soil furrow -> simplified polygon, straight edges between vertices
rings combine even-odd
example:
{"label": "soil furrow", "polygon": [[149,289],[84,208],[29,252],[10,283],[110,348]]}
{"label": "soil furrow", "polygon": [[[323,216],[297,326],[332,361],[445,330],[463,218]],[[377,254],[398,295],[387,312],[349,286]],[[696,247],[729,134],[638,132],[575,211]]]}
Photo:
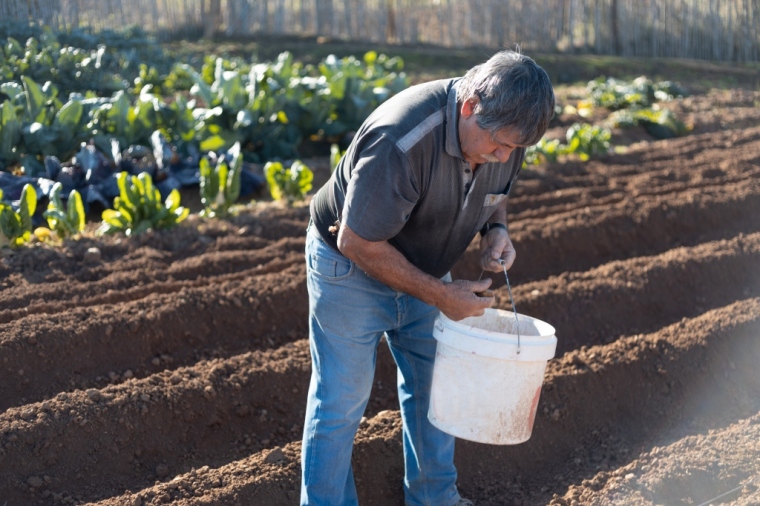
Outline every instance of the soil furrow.
{"label": "soil furrow", "polygon": [[[611,261],[643,255],[659,254],[676,246],[691,246],[706,241],[729,238],[741,233],[751,233],[760,230],[760,220],[755,219],[760,213],[760,180],[749,180],[724,187],[708,188],[663,196],[629,199],[615,205],[600,207],[591,206],[575,212],[562,214],[539,220],[521,220],[510,223],[510,235],[517,251],[517,259],[509,272],[511,282],[518,283],[541,279],[569,271],[584,271]],[[477,279],[481,274],[479,263],[479,240],[477,237],[451,272],[455,279]],[[502,274],[484,273],[494,281],[493,286],[501,286],[505,282]]]}
{"label": "soil furrow", "polygon": [[717,168],[712,162],[705,166],[695,165],[682,169],[682,173],[675,173],[670,166],[659,170],[651,170],[624,178],[614,177],[596,182],[592,186],[566,187],[559,189],[510,198],[510,211],[516,219],[539,218],[562,212],[567,212],[590,205],[609,205],[631,196],[638,197],[660,195],[708,187],[723,186],[760,177],[760,166],[757,154],[745,154],[745,159],[733,159],[729,162],[721,162]]}
{"label": "soil furrow", "polygon": [[[760,386],[760,373],[753,362],[760,351],[760,299],[748,299],[671,326],[653,334],[629,337],[608,345],[588,347],[549,363],[532,439],[517,446],[497,446],[458,441],[457,452],[460,491],[480,505],[537,504],[548,502],[553,494],[562,493],[572,483],[601,471],[620,467],[657,444],[729,425],[736,419],[754,415],[760,407],[760,401],[754,393]],[[281,449],[267,450],[217,469],[205,469],[140,491],[109,499],[99,504],[123,504],[139,495],[139,504],[289,504],[297,499],[300,445],[293,442]],[[354,452],[354,467],[361,505],[401,504],[402,456],[399,413],[386,411],[361,424]]]}
{"label": "soil furrow", "polygon": [[210,252],[172,262],[163,263],[151,271],[133,266],[130,262],[121,260],[110,265],[94,268],[110,272],[87,283],[74,283],[71,278],[56,282],[47,282],[30,292],[25,285],[21,290],[8,289],[3,292],[0,323],[6,323],[22,315],[55,311],[57,301],[66,301],[70,303],[60,305],[59,311],[69,308],[107,303],[111,304],[141,298],[154,291],[166,293],[191,284],[180,282],[214,278],[221,280],[251,275],[252,269],[257,269],[254,274],[277,271],[288,267],[291,262],[283,265],[282,260],[287,257],[303,256],[304,238],[287,238],[251,251],[240,251]]}
{"label": "soil furrow", "polygon": [[[739,419],[754,415],[760,408],[760,399],[756,394],[760,386],[760,373],[754,363],[760,351],[760,298],[735,303],[692,319],[687,319],[652,334],[632,336],[613,343],[574,351],[549,364],[532,440],[522,445],[500,447],[464,442],[457,448],[461,482],[464,493],[478,498],[478,505],[499,505],[516,496],[527,498],[527,504],[546,504],[554,493],[563,492],[570,485],[603,470],[619,467],[643,451],[681,439],[685,436],[727,426]],[[509,483],[503,476],[519,477],[519,482]]]}
{"label": "soil furrow", "polygon": [[[688,300],[699,300],[703,307],[695,306],[695,315],[704,312],[705,308],[719,306],[740,298],[746,288],[760,285],[760,233],[751,236],[675,250],[655,258],[641,258],[612,263],[597,270],[526,285],[517,291],[518,298],[529,298],[532,290],[538,290],[537,301],[525,313],[544,318],[556,326],[560,340],[559,349],[585,348],[593,344],[609,342],[627,330],[635,333],[648,331],[681,318],[680,308],[689,306]],[[177,388],[167,387],[172,393],[149,393],[150,397],[175,398],[175,404],[189,404],[200,407],[201,411],[213,411],[213,405],[206,408],[189,393],[180,392],[180,384]],[[293,381],[298,377],[303,384],[308,384],[308,358],[306,342],[299,342],[296,348],[302,352],[301,359],[294,367],[294,373],[283,375]],[[291,382],[269,377],[254,382],[245,369],[241,367],[237,373],[250,390],[258,390],[257,385],[275,385],[289,390]],[[196,441],[201,434],[190,433],[194,428],[186,422],[184,436],[175,433],[175,439],[160,433],[163,442],[179,447],[184,440]],[[285,413],[296,413],[303,400],[295,397],[275,401]],[[393,369],[388,358],[382,364],[377,379],[389,386],[393,381]],[[210,462],[224,457],[192,446],[192,452],[198,459],[194,463]],[[228,399],[240,394],[232,387],[216,387],[222,407],[229,405]],[[177,417],[172,405],[165,403],[165,412],[157,408],[152,411],[158,420]],[[224,434],[239,439],[243,430],[234,423],[225,421],[227,429]],[[300,427],[300,417],[283,417],[282,422],[297,432]],[[178,384],[184,376],[202,377],[202,372],[194,373],[181,370],[173,373]],[[235,443],[231,439],[223,442],[215,439],[211,449],[227,448]],[[553,404],[545,408],[551,417],[559,417],[561,406]],[[260,399],[242,401],[255,410],[263,403]],[[151,435],[129,435],[129,440],[150,439]],[[107,411],[96,416],[106,420],[116,417]],[[148,386],[156,377],[150,377],[138,384]],[[155,458],[168,460],[166,453],[158,452]],[[77,411],[76,403],[63,411]],[[175,453],[186,455],[190,450],[180,451],[173,447]],[[506,303],[504,294],[499,294],[499,303]],[[146,465],[152,467],[161,461],[156,459]],[[255,424],[248,423],[253,431],[260,432]],[[648,293],[663,294],[659,297],[646,297]],[[97,469],[107,470],[101,461]],[[587,364],[582,359],[574,358],[577,363]],[[59,432],[59,440],[69,435]],[[89,420],[96,417],[82,415]]]}
{"label": "soil furrow", "polygon": [[[215,465],[298,439],[302,431],[303,410],[310,374],[309,342],[302,339],[273,351],[248,353],[222,360],[204,361],[193,366],[164,372],[116,386],[58,395],[55,399],[10,410],[0,417],[0,433],[10,438],[4,458],[0,459],[0,475],[9,478],[0,490],[21,489],[25,478],[40,473],[39,462],[28,461],[29,451],[45,462],[44,473],[55,478],[45,482],[51,493],[66,495],[75,492],[70,487],[78,475],[88,476],[94,483],[108,483],[100,489],[93,485],[87,490],[90,498],[107,496],[115,486],[120,491],[144,487],[166,476],[160,465],[173,474],[210,464]],[[395,371],[389,351],[382,348],[378,375],[392,385]],[[376,408],[368,410],[369,415],[378,412]]]}
{"label": "soil furrow", "polygon": [[760,128],[754,128],[727,132],[717,140],[714,134],[689,136],[629,149],[624,155],[609,155],[587,162],[556,163],[523,172],[511,196],[513,203],[522,202],[526,209],[530,208],[532,198],[549,195],[557,190],[580,188],[590,191],[619,190],[625,189],[629,192],[643,192],[667,184],[686,184],[690,181],[711,181],[716,184],[724,184],[723,178],[733,179],[748,178],[758,173],[758,157],[760,153]]}
{"label": "soil furrow", "polygon": [[0,352],[4,367],[0,369],[0,409],[46,398],[62,391],[102,386],[130,375],[142,377],[169,366],[185,365],[207,356],[227,356],[251,349],[275,347],[295,339],[306,331],[308,302],[304,283],[305,269],[301,261],[292,266],[276,273],[192,288],[182,288],[177,293],[151,295],[139,300],[113,306],[97,306],[78,308],[52,315],[31,315],[0,326]]}
{"label": "soil furrow", "polygon": [[[722,187],[754,179],[760,178],[760,165],[756,171],[731,178],[722,178],[718,180],[703,179],[699,181],[686,183],[657,185],[647,188],[622,189],[618,191],[585,189],[577,193],[584,196],[573,202],[556,204],[549,198],[547,202],[536,199],[523,211],[525,202],[510,201],[510,211],[514,216],[513,220],[534,219],[543,218],[563,213],[576,211],[588,207],[608,207],[627,199],[637,199],[686,192],[690,190],[700,191],[706,188]],[[555,195],[560,192],[560,198],[569,189],[553,191]]]}
{"label": "soil furrow", "polygon": [[4,454],[0,462],[2,497],[23,503],[23,485],[27,477],[44,472],[53,478],[46,488],[57,493],[74,493],[78,475],[88,476],[90,498],[101,497],[114,487],[125,489],[145,486],[167,475],[160,466],[165,465],[173,473],[189,471],[191,467],[215,463],[229,456],[242,456],[269,446],[289,442],[300,434],[300,425],[282,415],[304,406],[310,367],[308,341],[301,341],[273,351],[248,353],[223,360],[203,361],[192,367],[158,373],[146,378],[104,388],[61,394],[45,402],[9,410],[0,417],[0,434],[4,435]]}
{"label": "soil furrow", "polygon": [[[187,344],[201,349],[216,347],[240,351],[253,340],[265,346],[273,337],[281,343],[282,335],[277,329],[295,329],[292,322],[301,322],[305,328],[307,299],[302,273],[294,277],[286,290],[274,289],[257,311],[251,299],[269,286],[277,277],[266,275],[259,284],[250,279],[242,280],[239,287],[218,286],[213,289],[189,289],[168,295],[151,295],[147,299],[116,308],[79,309],[50,318],[31,316],[4,327],[4,359],[16,365],[1,372],[4,407],[41,399],[58,391],[103,385],[93,380],[99,376],[106,382],[109,375],[122,376],[127,369],[140,376],[157,370],[151,363],[162,355],[170,355],[176,365],[186,365],[199,354],[187,349]],[[587,273],[572,274],[519,286],[515,289],[519,311],[550,322],[558,329],[560,352],[594,342],[608,342],[623,334],[651,331],[659,326],[748,295],[759,283],[758,252],[760,239],[757,234],[725,242],[712,243],[693,248],[676,250],[654,258],[640,258],[611,264]],[[497,293],[499,307],[510,307],[504,291]],[[209,320],[225,329],[218,337],[208,325]],[[234,311],[238,301],[240,306],[238,313],[256,315],[247,321]],[[30,325],[40,329],[30,336],[25,329]],[[90,349],[93,341],[101,344],[97,352]],[[133,335],[140,327],[144,329],[136,341]],[[36,376],[45,377],[47,381],[35,381]],[[24,371],[20,382],[18,370]],[[241,295],[229,295],[237,290]]]}
{"label": "soil furrow", "polygon": [[[146,506],[163,502],[181,505],[246,505],[250,504],[285,505],[298,503],[299,494],[301,441],[290,443],[282,447],[257,453],[219,468],[211,469],[207,466],[176,477],[168,483],[161,483],[135,493],[130,493],[98,502],[98,506],[114,506],[133,503]],[[356,437],[353,462],[355,477],[360,492],[371,491],[360,496],[360,504],[401,504],[400,500],[378,503],[370,498],[376,495],[381,500],[399,497],[400,481],[403,471],[400,441],[401,421],[397,411],[388,410],[362,422]],[[375,469],[372,457],[378,457],[381,465]]]}
{"label": "soil furrow", "polygon": [[[284,251],[266,263],[260,263],[249,269],[228,274],[200,275],[191,280],[183,281],[176,281],[171,274],[172,268],[166,269],[167,277],[156,282],[137,282],[129,288],[115,290],[111,288],[96,287],[95,296],[87,296],[88,290],[80,289],[86,285],[79,285],[72,291],[78,294],[59,294],[57,302],[50,302],[51,298],[43,297],[17,309],[0,311],[0,325],[31,315],[62,313],[77,308],[105,305],[121,304],[136,301],[155,294],[173,294],[185,289],[199,288],[215,284],[231,282],[273,273],[277,273],[303,263],[303,253]],[[119,285],[124,285],[123,280],[119,280]],[[301,240],[301,250],[303,250],[303,240]]]}
{"label": "soil furrow", "polygon": [[723,429],[711,432],[707,439],[695,436],[686,437],[666,447],[656,448],[638,457],[629,464],[610,471],[603,471],[579,484],[571,485],[564,495],[553,497],[550,506],[572,506],[578,504],[598,506],[607,505],[653,506],[657,504],[722,504],[729,503],[735,506],[748,506],[760,504],[760,460],[745,461],[740,455],[760,455],[760,413]]}
{"label": "soil furrow", "polygon": [[[518,312],[547,321],[555,327],[558,337],[557,354],[587,345],[611,342],[620,336],[652,331],[686,317],[694,317],[709,309],[723,306],[733,301],[760,294],[760,232],[756,234],[703,244],[695,247],[675,249],[654,257],[645,257],[613,262],[584,273],[567,273],[538,282],[529,283],[513,288]],[[497,307],[511,310],[511,304],[505,287],[496,291]]]}

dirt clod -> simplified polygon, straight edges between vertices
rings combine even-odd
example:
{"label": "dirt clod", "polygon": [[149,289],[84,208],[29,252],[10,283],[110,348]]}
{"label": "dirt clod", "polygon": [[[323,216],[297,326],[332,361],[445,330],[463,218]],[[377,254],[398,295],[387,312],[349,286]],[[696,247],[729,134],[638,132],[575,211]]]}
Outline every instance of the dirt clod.
{"label": "dirt clod", "polygon": [[92,247],[87,249],[84,256],[83,260],[85,264],[91,264],[89,265],[100,263],[102,255],[100,249],[96,247]]}
{"label": "dirt clod", "polygon": [[282,449],[278,447],[269,453],[265,459],[267,463],[279,463],[285,459]]}
{"label": "dirt clod", "polygon": [[160,477],[158,478],[163,478],[169,475],[169,468],[168,466],[163,464],[159,464],[156,468],[155,470],[156,476]]}

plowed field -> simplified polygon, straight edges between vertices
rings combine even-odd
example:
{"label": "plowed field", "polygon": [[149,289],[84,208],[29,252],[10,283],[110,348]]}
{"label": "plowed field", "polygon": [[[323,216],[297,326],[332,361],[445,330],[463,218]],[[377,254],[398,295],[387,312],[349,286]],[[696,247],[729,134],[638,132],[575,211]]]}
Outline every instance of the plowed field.
{"label": "plowed field", "polygon": [[[687,138],[635,144],[626,152],[583,163],[556,164],[524,172],[510,200],[510,228],[519,257],[510,275],[518,311],[554,324],[559,341],[556,358],[549,362],[532,438],[517,446],[491,446],[458,441],[459,491],[478,505],[591,504],[760,504],[760,135],[759,94],[695,96],[687,105],[694,114],[712,110]],[[298,503],[300,439],[310,367],[303,254],[308,208],[258,204],[229,222],[190,219],[176,230],[131,238],[85,239],[59,247],[35,246],[3,257],[0,270],[0,506],[47,504],[154,505],[290,505]],[[372,398],[356,439],[354,467],[362,505],[403,505],[401,428],[395,386],[395,368],[387,348],[381,345]],[[454,277],[475,279],[480,275],[474,245],[454,270]],[[497,306],[509,308],[507,292],[496,275]],[[85,260],[85,251],[95,245],[103,252],[100,260]]]}

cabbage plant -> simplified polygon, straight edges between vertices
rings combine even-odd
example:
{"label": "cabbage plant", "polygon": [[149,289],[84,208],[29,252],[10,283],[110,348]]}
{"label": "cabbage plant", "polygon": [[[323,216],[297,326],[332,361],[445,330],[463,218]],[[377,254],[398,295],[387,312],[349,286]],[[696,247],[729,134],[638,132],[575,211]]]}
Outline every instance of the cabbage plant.
{"label": "cabbage plant", "polygon": [[72,190],[69,195],[67,204],[65,207],[60,196],[63,186],[60,182],[54,185],[49,197],[50,201],[47,210],[42,214],[46,219],[51,230],[55,231],[58,237],[62,239],[80,233],[85,227],[86,217],[80,193],[76,190]]}
{"label": "cabbage plant", "polygon": [[235,143],[225,156],[221,157],[217,160],[216,166],[212,168],[208,158],[204,157],[200,161],[200,186],[201,200],[204,206],[201,215],[205,217],[221,217],[228,216],[231,212],[232,207],[240,195],[242,163],[243,159],[240,152],[240,143]]}
{"label": "cabbage plant", "polygon": [[278,200],[285,200],[289,204],[299,200],[303,200],[306,194],[312,189],[313,173],[307,166],[300,161],[296,160],[289,168],[285,168],[283,164],[279,162],[268,162],[264,167],[265,176],[273,199]]}
{"label": "cabbage plant", "polygon": [[120,195],[114,199],[114,209],[106,209],[102,214],[103,222],[97,231],[99,235],[123,232],[128,236],[136,235],[151,229],[160,229],[171,228],[185,219],[189,214],[189,209],[180,206],[180,195],[177,189],[173,190],[163,203],[159,190],[153,185],[152,178],[146,173],[142,173],[137,176],[130,176],[125,172],[121,172],[117,179]]}
{"label": "cabbage plant", "polygon": [[36,191],[32,185],[26,184],[22,191],[18,210],[13,209],[11,205],[2,201],[2,190],[0,190],[0,247],[4,247],[9,246],[15,248],[25,243],[31,238],[32,230],[32,216],[36,210],[37,200]]}

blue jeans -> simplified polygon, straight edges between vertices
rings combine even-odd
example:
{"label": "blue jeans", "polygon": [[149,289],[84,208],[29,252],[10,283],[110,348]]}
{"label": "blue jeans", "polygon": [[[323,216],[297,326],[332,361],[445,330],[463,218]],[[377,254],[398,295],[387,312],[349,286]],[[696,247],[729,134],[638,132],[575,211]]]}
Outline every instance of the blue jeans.
{"label": "blue jeans", "polygon": [[350,506],[358,504],[351,463],[353,440],[369,398],[374,376],[377,347],[384,333],[398,368],[398,389],[403,425],[403,445],[405,464],[404,490],[407,506],[453,506],[460,498],[456,486],[456,470],[453,463],[455,438],[442,432],[430,424],[427,417],[436,344],[432,334],[433,324],[439,310],[409,295],[396,291],[369,277],[351,261],[325,244],[312,225],[307,235],[306,254],[310,317],[309,325],[312,368],[303,435],[301,506]]}

